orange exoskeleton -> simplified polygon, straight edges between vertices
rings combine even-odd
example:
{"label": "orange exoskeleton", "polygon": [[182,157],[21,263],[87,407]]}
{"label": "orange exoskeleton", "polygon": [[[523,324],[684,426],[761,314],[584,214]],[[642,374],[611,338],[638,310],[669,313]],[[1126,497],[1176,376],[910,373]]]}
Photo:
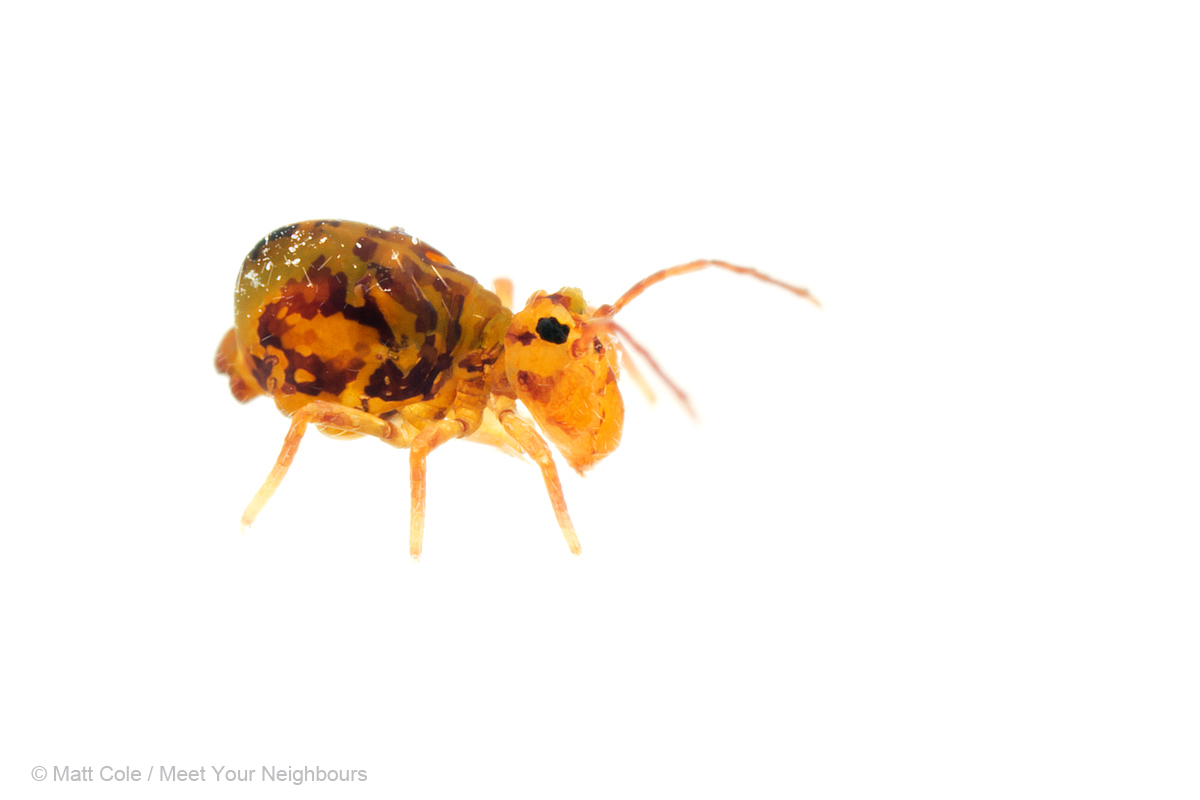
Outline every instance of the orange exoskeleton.
{"label": "orange exoskeleton", "polygon": [[[535,293],[520,312],[510,311],[511,297],[502,298],[454,267],[443,254],[397,228],[386,230],[348,221],[318,220],[281,227],[257,243],[242,263],[235,294],[235,323],[218,348],[216,367],[228,375],[233,396],[242,402],[268,393],[292,422],[275,466],[243,514],[242,526],[250,526],[286,474],[309,422],[331,436],[369,435],[410,451],[410,554],[417,559],[422,549],[428,453],[451,439],[464,438],[528,456],[539,466],[559,525],[573,554],[580,551],[551,451],[537,429],[543,431],[573,469],[582,474],[618,447],[625,411],[618,386],[623,339],[658,369],[651,358],[613,321],[616,314],[646,288],[671,276],[712,266],[760,278],[816,303],[807,291],[746,268],[718,261],[696,261],[656,272],[638,283],[613,304],[590,308],[577,288]],[[510,284],[497,282],[497,291],[508,296]],[[518,413],[518,399],[534,422]]]}

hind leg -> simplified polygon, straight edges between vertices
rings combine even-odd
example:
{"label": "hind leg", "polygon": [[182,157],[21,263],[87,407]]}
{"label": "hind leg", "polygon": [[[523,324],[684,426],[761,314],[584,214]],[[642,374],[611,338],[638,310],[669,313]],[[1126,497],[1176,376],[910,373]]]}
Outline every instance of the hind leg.
{"label": "hind leg", "polygon": [[291,418],[291,424],[276,462],[269,475],[243,513],[240,523],[243,531],[249,528],[282,481],[290,466],[309,422],[340,431],[373,436],[399,446],[404,446],[398,441],[403,435],[399,427],[388,421],[368,413],[337,404],[323,401],[315,401],[294,412]]}

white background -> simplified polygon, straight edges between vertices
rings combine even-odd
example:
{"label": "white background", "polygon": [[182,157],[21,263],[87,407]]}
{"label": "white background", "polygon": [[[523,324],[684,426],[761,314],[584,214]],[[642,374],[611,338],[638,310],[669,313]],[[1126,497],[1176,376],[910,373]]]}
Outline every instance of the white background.
{"label": "white background", "polygon": [[[0,565],[4,667],[0,795],[7,797],[683,797],[1194,797],[1200,792],[1197,382],[1198,34],[1182,3],[843,3],[796,7],[741,4],[567,4],[186,6],[76,3],[6,15],[4,145],[4,527]],[[695,426],[666,395],[651,407],[630,385],[624,446],[586,479],[564,478],[584,555],[568,555],[535,469],[483,448],[455,442],[431,458],[425,558],[407,558],[407,456],[375,442],[306,438],[288,479],[247,536],[236,520],[272,464],[288,425],[266,399],[240,407],[212,367],[242,255],[273,227],[320,216],[404,226],[482,280],[511,275],[519,296],[572,284],[604,303],[652,270],[702,256],[748,263],[814,290],[824,311],[747,278],[700,272],[651,289],[622,319],[691,394],[702,420]],[[208,767],[204,786],[101,784],[101,765]],[[367,770],[362,786],[261,784],[261,766]],[[93,766],[92,786],[32,781],[36,766]],[[211,765],[257,770],[253,785],[214,784]]]}

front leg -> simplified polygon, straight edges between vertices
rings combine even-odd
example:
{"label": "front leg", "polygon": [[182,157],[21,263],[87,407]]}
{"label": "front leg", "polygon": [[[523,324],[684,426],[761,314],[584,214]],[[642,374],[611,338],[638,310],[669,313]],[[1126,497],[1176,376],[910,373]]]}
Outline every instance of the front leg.
{"label": "front leg", "polygon": [[507,398],[497,398],[496,405],[499,420],[505,430],[539,466],[558,523],[571,552],[576,555],[581,554],[581,546],[568,513],[565,497],[550,449],[534,427],[515,413],[515,403]]}

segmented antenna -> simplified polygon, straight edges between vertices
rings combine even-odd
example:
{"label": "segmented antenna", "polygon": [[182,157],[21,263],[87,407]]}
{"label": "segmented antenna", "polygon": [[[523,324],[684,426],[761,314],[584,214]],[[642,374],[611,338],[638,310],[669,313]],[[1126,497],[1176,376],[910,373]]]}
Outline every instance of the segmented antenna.
{"label": "segmented antenna", "polygon": [[750,276],[785,289],[807,300],[820,308],[820,303],[806,290],[771,277],[752,268],[732,264],[724,261],[708,260],[699,260],[661,270],[641,280],[622,295],[615,303],[599,307],[596,311],[596,317],[612,317],[631,301],[651,286],[673,276],[695,271],[711,266],[722,268],[736,273]]}
{"label": "segmented antenna", "polygon": [[584,335],[590,336],[589,330],[602,330],[614,332],[640,355],[671,390],[692,418],[696,419],[697,415],[687,396],[679,386],[667,376],[649,352],[643,347],[622,327],[611,318],[649,287],[670,277],[696,271],[711,266],[750,276],[785,289],[809,301],[820,309],[821,305],[807,290],[771,277],[752,268],[715,260],[698,260],[658,271],[639,281],[611,305],[603,305],[594,310],[593,317],[584,327]]}

